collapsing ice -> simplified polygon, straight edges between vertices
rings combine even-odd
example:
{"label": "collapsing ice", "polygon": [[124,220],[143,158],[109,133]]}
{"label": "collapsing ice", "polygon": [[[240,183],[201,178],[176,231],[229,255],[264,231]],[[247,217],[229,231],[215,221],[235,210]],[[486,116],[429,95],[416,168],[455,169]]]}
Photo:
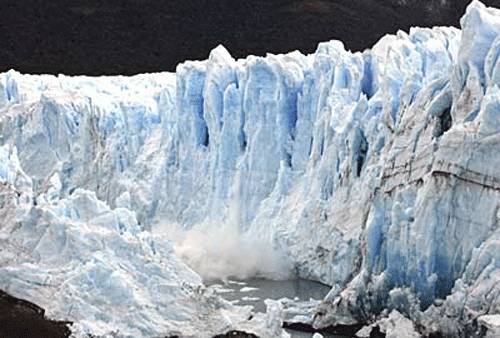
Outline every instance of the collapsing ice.
{"label": "collapsing ice", "polygon": [[[221,279],[237,273],[279,278],[292,274],[332,285],[332,290],[311,318],[315,327],[369,323],[380,317],[379,328],[389,332],[391,322],[413,321],[421,333],[455,336],[483,335],[485,329],[494,332],[500,310],[499,225],[500,213],[500,91],[500,12],[473,0],[461,22],[462,31],[452,28],[415,29],[384,37],[370,50],[352,55],[338,40],[320,44],[315,54],[305,56],[297,52],[235,61],[222,46],[215,48],[207,61],[181,63],[175,73],[103,78],[21,75],[13,71],[0,75],[0,216],[0,287],[18,297],[26,298],[47,309],[51,318],[73,321],[75,335],[118,333],[124,336],[145,337],[173,334],[206,337],[232,329],[244,329],[265,337],[286,336],[278,324],[284,314],[283,304],[269,302],[267,319],[247,316],[247,310],[232,306],[205,291],[200,277],[177,258],[176,252],[200,273],[215,272]],[[223,253],[209,272],[198,271],[204,264],[204,252],[242,247],[249,258],[265,249],[266,259],[249,259],[252,263],[240,266]],[[211,244],[198,239],[210,233]],[[227,231],[233,245],[225,244]],[[185,250],[194,244],[199,252]],[[188,239],[174,245],[174,238]]]}

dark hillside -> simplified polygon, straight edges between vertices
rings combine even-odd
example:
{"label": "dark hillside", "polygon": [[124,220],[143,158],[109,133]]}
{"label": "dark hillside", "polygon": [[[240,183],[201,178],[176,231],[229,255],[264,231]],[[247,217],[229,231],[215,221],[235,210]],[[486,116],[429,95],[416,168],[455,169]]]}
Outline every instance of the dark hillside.
{"label": "dark hillside", "polygon": [[[358,51],[371,47],[382,35],[413,26],[458,25],[460,17],[469,1],[449,1],[442,5],[442,0],[419,1],[415,0],[71,0],[67,1],[43,0],[1,0],[0,5],[2,36],[0,40],[0,71],[5,71],[12,68],[25,73],[54,73],[98,75],[107,74],[132,74],[166,70],[173,71],[178,63],[188,59],[206,59],[211,49],[222,43],[236,59],[250,54],[283,53],[299,49],[304,53],[313,53],[319,41],[338,39],[344,41],[347,49]],[[484,1],[493,5],[499,1]]]}
{"label": "dark hillside", "polygon": [[70,336],[70,329],[68,328],[69,322],[60,322],[48,320],[45,316],[45,311],[36,305],[27,301],[13,297],[1,290],[0,291],[0,338],[65,338]]}

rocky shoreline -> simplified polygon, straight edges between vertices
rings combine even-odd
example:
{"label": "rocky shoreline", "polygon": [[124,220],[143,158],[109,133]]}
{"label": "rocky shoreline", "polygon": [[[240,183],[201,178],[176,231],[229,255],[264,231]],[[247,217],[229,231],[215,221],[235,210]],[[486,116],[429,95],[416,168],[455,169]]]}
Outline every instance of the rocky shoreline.
{"label": "rocky shoreline", "polygon": [[1,290],[0,291],[0,338],[37,338],[41,337],[48,338],[65,338],[70,336],[71,332],[68,326],[72,324],[71,322],[52,321],[45,317],[45,310],[34,304],[25,300],[19,299],[12,296]]}
{"label": "rocky shoreline", "polygon": [[258,336],[254,334],[236,330],[231,330],[233,331],[230,331],[225,334],[220,334],[213,337],[214,338],[259,338]]}

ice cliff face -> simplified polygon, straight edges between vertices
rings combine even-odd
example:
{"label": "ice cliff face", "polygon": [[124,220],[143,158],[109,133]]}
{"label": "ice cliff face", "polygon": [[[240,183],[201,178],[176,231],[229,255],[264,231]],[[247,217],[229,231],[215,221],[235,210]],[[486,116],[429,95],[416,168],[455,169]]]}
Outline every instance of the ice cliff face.
{"label": "ice cliff face", "polygon": [[[47,308],[49,316],[77,322],[74,332],[102,334],[116,329],[124,336],[145,337],[169,334],[201,336],[254,325],[256,332],[268,337],[283,335],[270,318],[247,322],[247,313],[215,298],[201,286],[201,278],[178,259],[179,255],[201,274],[222,277],[255,274],[279,277],[292,273],[332,285],[332,290],[315,315],[315,326],[364,323],[388,308],[405,313],[426,333],[465,334],[500,311],[500,193],[500,65],[500,12],[473,1],[462,20],[462,31],[452,28],[416,29],[383,38],[370,50],[352,55],[338,40],[320,44],[315,54],[305,56],[297,52],[235,61],[223,47],[215,48],[207,61],[180,64],[176,73],[101,78],[22,75],[13,71],[0,75],[0,214],[0,288]],[[184,238],[176,246],[171,238]]]}

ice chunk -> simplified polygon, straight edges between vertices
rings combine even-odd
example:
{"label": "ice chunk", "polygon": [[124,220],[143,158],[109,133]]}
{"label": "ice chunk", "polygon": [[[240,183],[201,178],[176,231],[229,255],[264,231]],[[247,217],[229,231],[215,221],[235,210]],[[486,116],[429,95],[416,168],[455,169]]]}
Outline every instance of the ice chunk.
{"label": "ice chunk", "polygon": [[487,54],[491,47],[493,42],[500,32],[500,23],[498,22],[499,10],[494,8],[488,8],[478,0],[474,0],[467,8],[466,12],[461,20],[462,34],[458,59],[459,63],[468,63],[476,66],[481,74],[484,74],[484,67]]}
{"label": "ice chunk", "polygon": [[486,332],[485,338],[486,337],[488,338],[493,337],[497,337],[500,333],[500,316],[498,315],[483,315],[485,316],[480,316],[478,319],[478,325],[485,328]]}
{"label": "ice chunk", "polygon": [[359,338],[365,337],[367,338],[372,336],[374,330],[378,330],[378,334],[385,334],[385,337],[396,338],[418,338],[422,336],[418,333],[415,329],[411,321],[403,316],[402,314],[395,310],[393,310],[388,316],[388,317],[380,320],[376,323],[364,328],[355,334]]}

